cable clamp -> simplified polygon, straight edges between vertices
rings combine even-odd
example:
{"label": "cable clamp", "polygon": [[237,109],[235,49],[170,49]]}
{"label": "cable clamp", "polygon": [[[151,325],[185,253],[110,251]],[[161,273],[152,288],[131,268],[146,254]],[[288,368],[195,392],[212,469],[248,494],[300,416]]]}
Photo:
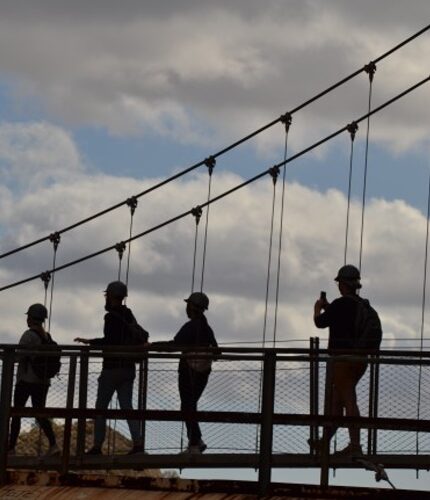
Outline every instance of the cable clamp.
{"label": "cable clamp", "polygon": [[115,245],[115,249],[118,253],[120,261],[121,260],[126,249],[126,244],[123,240]]}
{"label": "cable clamp", "polygon": [[374,81],[373,80],[373,78],[377,68],[375,63],[372,61],[369,62],[369,63],[364,66],[364,70],[367,74],[368,72],[370,82]]}
{"label": "cable clamp", "polygon": [[196,221],[196,225],[198,225],[200,221],[200,219],[202,215],[202,209],[199,205],[191,209],[191,214],[195,217]]}
{"label": "cable clamp", "polygon": [[53,243],[54,251],[57,251],[59,244],[61,240],[61,236],[59,232],[55,232],[51,234],[50,233],[49,240]]}
{"label": "cable clamp", "polygon": [[359,127],[357,123],[354,121],[353,121],[345,127],[350,134],[352,142],[353,141],[354,141],[356,133]]}
{"label": "cable clamp", "polygon": [[272,176],[273,182],[274,186],[275,185],[280,172],[279,166],[276,165],[269,169],[268,173]]}
{"label": "cable clamp", "polygon": [[49,283],[51,279],[51,275],[50,271],[44,271],[46,272],[42,272],[40,276],[41,280],[43,281],[45,290],[47,290]]}
{"label": "cable clamp", "polygon": [[290,126],[292,122],[292,116],[290,112],[287,112],[283,115],[281,115],[280,120],[285,126],[286,133],[288,133]]}
{"label": "cable clamp", "polygon": [[138,200],[136,196],[132,196],[126,200],[126,204],[129,206],[131,213],[132,217],[134,214],[138,204]]}
{"label": "cable clamp", "polygon": [[214,168],[216,164],[216,160],[214,156],[210,156],[204,160],[204,163],[208,169],[209,175],[210,176],[212,175],[213,171]]}

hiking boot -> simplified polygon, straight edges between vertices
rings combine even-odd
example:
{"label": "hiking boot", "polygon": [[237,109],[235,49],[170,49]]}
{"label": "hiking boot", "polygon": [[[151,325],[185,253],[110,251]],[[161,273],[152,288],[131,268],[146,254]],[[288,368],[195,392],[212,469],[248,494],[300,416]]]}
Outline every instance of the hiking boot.
{"label": "hiking boot", "polygon": [[61,451],[57,445],[58,444],[53,444],[55,445],[50,446],[48,450],[46,452],[44,456],[46,457],[59,456],[61,453]]}
{"label": "hiking boot", "polygon": [[127,454],[127,455],[142,454],[146,454],[144,450],[144,446],[141,444],[134,444],[132,448]]}
{"label": "hiking boot", "polygon": [[102,455],[102,451],[100,447],[94,446],[93,447],[89,449],[89,450],[85,452],[85,455],[92,456]]}
{"label": "hiking boot", "polygon": [[363,454],[362,448],[360,444],[354,444],[350,443],[343,449],[335,452],[332,456],[335,457],[353,457],[362,456]]}

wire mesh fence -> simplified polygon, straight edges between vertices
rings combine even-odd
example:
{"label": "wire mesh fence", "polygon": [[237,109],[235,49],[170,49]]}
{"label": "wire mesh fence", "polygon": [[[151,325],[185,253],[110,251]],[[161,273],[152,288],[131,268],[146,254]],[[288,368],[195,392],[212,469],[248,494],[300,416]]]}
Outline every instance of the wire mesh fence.
{"label": "wire mesh fence", "polygon": [[[207,386],[199,402],[198,410],[206,412],[236,412],[244,418],[235,422],[202,422],[201,427],[204,440],[210,453],[259,453],[261,423],[249,423],[246,416],[263,413],[261,394],[264,377],[262,359],[258,356],[254,359],[238,355],[219,358],[214,364]],[[418,354],[407,353],[401,359],[403,364],[397,364],[398,357],[385,356],[378,367],[378,379],[372,383],[369,367],[357,386],[358,403],[362,417],[372,417],[370,395],[376,390],[378,397],[374,416],[395,419],[430,420],[430,365],[407,364],[420,358]],[[326,377],[326,355],[319,360],[316,380],[310,376],[311,360],[307,355],[282,354],[276,365],[276,374],[274,392],[274,414],[324,415]],[[141,398],[144,387],[139,382],[141,368],[146,364],[138,365],[133,391],[133,409],[139,409],[172,411],[181,409],[178,388],[178,359],[165,358],[148,356],[145,398]],[[156,454],[177,454],[187,445],[186,429],[181,421],[161,420],[147,420],[143,424],[146,451]],[[428,454],[430,449],[429,433],[394,430],[378,430],[373,439],[376,452],[380,454]],[[284,423],[273,427],[272,454],[309,454],[310,426]],[[69,374],[71,356],[80,356],[79,351],[63,356],[61,373],[51,381],[46,406],[51,408],[66,408],[70,389]],[[106,455],[125,454],[132,445],[127,421],[123,419],[108,419],[106,437],[103,450]],[[43,455],[47,448],[47,442],[32,418],[24,417],[16,451],[20,455]],[[99,377],[102,370],[102,358],[99,352],[97,356],[89,355],[87,384],[85,392],[86,408],[95,408]],[[82,407],[82,364],[78,361],[73,390],[73,408]],[[347,428],[339,428],[331,445],[332,450],[343,448],[349,441]],[[92,446],[93,434],[92,420],[86,418],[84,450]],[[65,418],[53,420],[60,447],[63,439]],[[71,450],[77,450],[77,418],[71,421]],[[110,404],[110,409],[120,409],[116,394]],[[362,428],[361,435],[363,444],[370,432]],[[312,407],[312,390],[316,393],[317,409]],[[4,361],[0,358],[0,369]]]}

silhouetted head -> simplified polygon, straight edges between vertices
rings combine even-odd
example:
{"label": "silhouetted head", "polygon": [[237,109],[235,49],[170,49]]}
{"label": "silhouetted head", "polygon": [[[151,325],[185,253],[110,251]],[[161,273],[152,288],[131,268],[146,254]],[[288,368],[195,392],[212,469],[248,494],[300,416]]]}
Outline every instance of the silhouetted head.
{"label": "silhouetted head", "polygon": [[361,282],[360,283],[361,278],[360,271],[354,266],[349,264],[341,267],[338,271],[335,281],[337,281],[339,286],[339,290],[343,293],[345,291],[349,291],[354,293],[362,287]]}
{"label": "silhouetted head", "polygon": [[32,322],[36,323],[41,324],[45,321],[48,315],[48,313],[47,309],[44,305],[39,303],[36,303],[31,305],[26,313],[27,315],[27,322]]}
{"label": "silhouetted head", "polygon": [[110,283],[109,283],[105,291],[105,293],[110,295],[110,296],[114,298],[118,298],[122,299],[128,295],[128,291],[126,283],[125,285],[122,281],[114,281]]}
{"label": "silhouetted head", "polygon": [[120,305],[125,297],[127,297],[128,293],[127,285],[120,281],[114,281],[109,283],[104,293],[105,293],[106,303],[105,308],[108,309],[112,306],[116,306]]}
{"label": "silhouetted head", "polygon": [[189,317],[201,315],[208,309],[209,305],[209,299],[205,293],[201,292],[193,292],[188,298],[183,300],[188,304],[186,310]]}

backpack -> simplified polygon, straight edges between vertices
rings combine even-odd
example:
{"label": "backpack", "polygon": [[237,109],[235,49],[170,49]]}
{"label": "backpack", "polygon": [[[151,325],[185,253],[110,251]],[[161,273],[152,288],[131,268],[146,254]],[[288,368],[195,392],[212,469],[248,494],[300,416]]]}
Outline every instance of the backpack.
{"label": "backpack", "polygon": [[[58,351],[50,355],[37,355],[29,357],[29,361],[32,369],[35,375],[42,380],[50,379],[59,374],[61,367],[61,355]],[[31,330],[38,335],[42,345],[48,345],[59,346],[52,338],[51,336],[47,331],[47,338],[35,330]]]}
{"label": "backpack", "polygon": [[[110,311],[114,316],[121,320],[126,327],[126,331],[122,338],[122,345],[130,346],[137,345],[141,345],[148,343],[149,334],[142,326],[138,324],[136,320],[130,322],[126,321],[124,317],[120,314],[114,311]],[[142,360],[142,355],[130,358],[130,361],[139,362]]]}
{"label": "backpack", "polygon": [[361,349],[378,350],[380,346],[382,338],[382,328],[380,319],[376,310],[372,307],[367,299],[364,299],[357,296],[352,298],[357,302],[357,309],[355,323],[355,332],[356,336],[355,343],[355,347]]}

